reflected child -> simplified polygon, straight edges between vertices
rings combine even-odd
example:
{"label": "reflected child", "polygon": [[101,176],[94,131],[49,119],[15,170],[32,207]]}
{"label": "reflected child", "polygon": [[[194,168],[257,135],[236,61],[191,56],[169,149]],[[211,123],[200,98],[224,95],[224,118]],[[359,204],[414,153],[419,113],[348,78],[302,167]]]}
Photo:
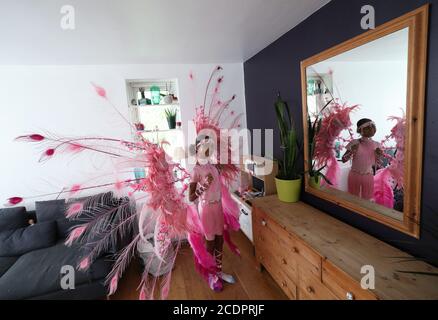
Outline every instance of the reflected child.
{"label": "reflected child", "polygon": [[383,152],[379,143],[372,139],[375,135],[377,131],[376,125],[371,119],[361,119],[357,124],[357,132],[361,135],[361,139],[356,139],[349,143],[346,148],[347,150],[342,158],[343,164],[351,160],[352,164],[348,179],[348,192],[363,199],[372,200],[374,196],[374,168],[378,162],[383,158]]}

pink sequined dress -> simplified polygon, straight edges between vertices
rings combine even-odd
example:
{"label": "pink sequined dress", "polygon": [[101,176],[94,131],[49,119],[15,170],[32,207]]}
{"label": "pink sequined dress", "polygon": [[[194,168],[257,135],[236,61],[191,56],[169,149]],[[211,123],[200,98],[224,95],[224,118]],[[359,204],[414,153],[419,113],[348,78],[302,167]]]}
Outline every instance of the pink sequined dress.
{"label": "pink sequined dress", "polygon": [[221,198],[221,178],[218,170],[213,164],[208,164],[204,165],[195,165],[190,182],[204,184],[207,180],[209,174],[213,175],[213,181],[207,190],[199,197],[198,210],[205,237],[207,240],[211,241],[215,239],[215,236],[222,236],[224,227],[224,216]]}
{"label": "pink sequined dress", "polygon": [[354,195],[370,201],[374,195],[374,176],[373,167],[377,161],[375,153],[376,149],[380,148],[380,144],[372,139],[361,138],[361,139],[354,140],[345,148],[350,152],[354,146],[358,145],[358,148],[352,158],[352,165],[348,179],[348,192]]}

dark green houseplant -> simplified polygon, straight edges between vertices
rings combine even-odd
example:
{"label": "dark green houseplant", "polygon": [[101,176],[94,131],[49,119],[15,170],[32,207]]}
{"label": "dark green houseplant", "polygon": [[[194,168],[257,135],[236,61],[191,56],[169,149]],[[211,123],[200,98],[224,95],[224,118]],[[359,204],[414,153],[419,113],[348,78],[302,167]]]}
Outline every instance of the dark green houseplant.
{"label": "dark green houseplant", "polygon": [[332,184],[323,173],[323,171],[326,167],[326,164],[320,167],[316,167],[316,162],[315,164],[314,158],[316,146],[316,138],[320,131],[322,124],[323,117],[322,116],[323,111],[330,105],[333,100],[329,101],[321,111],[316,117],[313,122],[309,114],[307,117],[308,139],[308,169],[307,173],[309,176],[309,183],[311,187],[316,188],[320,188],[321,183],[321,179],[324,179],[328,184]]}
{"label": "dark green houseplant", "polygon": [[297,134],[291,115],[290,109],[287,103],[282,100],[280,93],[279,92],[275,107],[280,134],[281,147],[283,154],[283,158],[279,162],[279,172],[276,178],[277,193],[280,200],[284,202],[299,202],[301,191],[302,178],[297,167],[297,164],[299,156],[299,146]]}
{"label": "dark green houseplant", "polygon": [[168,123],[169,129],[175,129],[176,127],[176,117],[177,113],[176,109],[173,109],[169,108],[165,110],[165,115]]}

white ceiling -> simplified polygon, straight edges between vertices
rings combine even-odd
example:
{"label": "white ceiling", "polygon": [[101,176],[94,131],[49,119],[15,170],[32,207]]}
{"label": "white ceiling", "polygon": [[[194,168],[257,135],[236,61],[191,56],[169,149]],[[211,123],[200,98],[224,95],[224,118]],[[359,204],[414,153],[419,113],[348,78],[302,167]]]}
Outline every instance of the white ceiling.
{"label": "white ceiling", "polygon": [[[331,0],[67,0],[0,0],[0,64],[126,64],[149,63],[210,63],[243,62],[267,46]],[[76,28],[73,32],[62,30],[60,26],[61,17],[60,8],[66,4],[71,4],[75,8]]]}

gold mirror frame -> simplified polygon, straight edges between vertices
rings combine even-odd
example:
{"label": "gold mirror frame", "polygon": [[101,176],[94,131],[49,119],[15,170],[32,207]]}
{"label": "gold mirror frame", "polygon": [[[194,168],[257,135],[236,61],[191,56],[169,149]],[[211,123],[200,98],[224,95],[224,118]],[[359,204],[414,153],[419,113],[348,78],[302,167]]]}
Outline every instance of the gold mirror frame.
{"label": "gold mirror frame", "polygon": [[308,112],[307,101],[307,68],[313,65],[403,29],[409,28],[408,76],[407,105],[406,115],[408,124],[406,141],[405,166],[405,192],[403,222],[387,216],[348,200],[338,197],[334,194],[310,187],[308,174],[305,178],[305,188],[306,192],[315,196],[333,203],[386,225],[416,238],[420,238],[420,226],[422,179],[424,126],[427,56],[429,6],[428,4],[380,26],[301,62],[302,91],[305,161],[305,171],[309,170],[308,163],[309,157],[307,117]]}

